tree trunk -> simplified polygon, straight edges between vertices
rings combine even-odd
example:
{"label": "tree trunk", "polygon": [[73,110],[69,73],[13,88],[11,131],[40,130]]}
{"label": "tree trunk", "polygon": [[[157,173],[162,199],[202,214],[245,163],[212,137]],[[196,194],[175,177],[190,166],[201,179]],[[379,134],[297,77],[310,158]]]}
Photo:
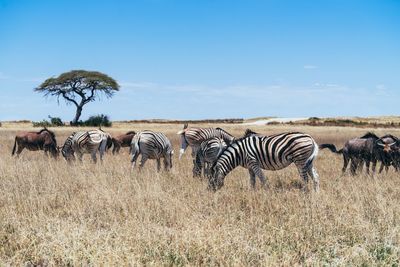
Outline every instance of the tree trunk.
{"label": "tree trunk", "polygon": [[82,113],[83,106],[78,106],[76,112],[76,114],[72,122],[71,121],[71,125],[77,125],[78,122]]}

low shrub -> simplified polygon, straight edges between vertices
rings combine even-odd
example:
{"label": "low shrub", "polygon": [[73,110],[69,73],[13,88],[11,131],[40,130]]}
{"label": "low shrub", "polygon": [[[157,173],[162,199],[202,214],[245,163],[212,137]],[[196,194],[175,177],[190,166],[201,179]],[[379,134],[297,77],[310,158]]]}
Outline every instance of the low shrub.
{"label": "low shrub", "polygon": [[112,125],[112,123],[107,115],[101,114],[97,115],[94,115],[89,117],[87,120],[78,122],[78,126],[99,127],[102,126],[107,127],[111,127]]}
{"label": "low shrub", "polygon": [[50,120],[50,121],[43,119],[42,121],[36,122],[32,122],[34,128],[35,127],[57,127],[64,126],[64,124],[60,118],[56,117],[54,117],[48,116]]}

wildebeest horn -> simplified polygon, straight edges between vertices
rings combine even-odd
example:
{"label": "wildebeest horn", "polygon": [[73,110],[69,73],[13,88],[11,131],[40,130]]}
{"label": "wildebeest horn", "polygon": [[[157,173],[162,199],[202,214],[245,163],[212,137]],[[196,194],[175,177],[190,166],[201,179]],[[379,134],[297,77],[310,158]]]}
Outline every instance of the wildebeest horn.
{"label": "wildebeest horn", "polygon": [[394,142],[387,145],[392,146],[396,144],[396,142]]}
{"label": "wildebeest horn", "polygon": [[377,145],[384,147],[385,145],[385,144],[378,142],[377,141]]}

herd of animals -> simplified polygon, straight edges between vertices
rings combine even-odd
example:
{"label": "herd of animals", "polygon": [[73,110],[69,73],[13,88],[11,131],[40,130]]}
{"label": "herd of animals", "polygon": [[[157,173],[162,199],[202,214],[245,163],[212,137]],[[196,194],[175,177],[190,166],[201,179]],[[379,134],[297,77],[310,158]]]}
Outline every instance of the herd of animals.
{"label": "herd of animals", "polygon": [[[265,136],[248,129],[242,137],[238,138],[220,128],[207,128],[189,127],[186,123],[182,130],[177,133],[180,137],[180,143],[179,160],[188,147],[192,147],[193,167],[193,176],[207,176],[209,188],[215,191],[223,187],[225,177],[238,166],[248,169],[251,187],[255,187],[257,176],[263,186],[268,186],[262,170],[280,170],[294,163],[297,168],[306,189],[309,177],[313,180],[314,190],[319,191],[319,176],[313,164],[319,149],[327,148],[334,153],[342,154],[344,162],[342,170],[344,173],[350,163],[350,174],[355,175],[357,171],[361,171],[365,163],[367,174],[372,163],[372,172],[375,172],[377,162],[382,162],[379,172],[392,166],[396,171],[400,171],[400,140],[391,134],[379,137],[370,132],[361,137],[348,140],[342,149],[337,150],[334,144],[324,144],[318,145],[310,135],[299,132],[289,132]],[[12,155],[19,155],[25,148],[32,151],[44,150],[45,154],[57,158],[60,152],[67,162],[72,162],[77,158],[81,161],[84,154],[90,154],[95,163],[97,159],[97,152],[102,160],[105,152],[112,148],[112,154],[118,153],[122,147],[129,147],[132,168],[135,168],[137,158],[141,155],[140,169],[148,159],[155,159],[157,163],[157,170],[161,171],[161,160],[162,158],[165,171],[171,169],[174,150],[170,141],[165,134],[147,130],[138,132],[130,131],[125,134],[114,137],[100,129],[96,130],[75,132],[66,139],[63,145],[58,147],[55,133],[45,128],[37,132],[25,132],[16,134]]]}

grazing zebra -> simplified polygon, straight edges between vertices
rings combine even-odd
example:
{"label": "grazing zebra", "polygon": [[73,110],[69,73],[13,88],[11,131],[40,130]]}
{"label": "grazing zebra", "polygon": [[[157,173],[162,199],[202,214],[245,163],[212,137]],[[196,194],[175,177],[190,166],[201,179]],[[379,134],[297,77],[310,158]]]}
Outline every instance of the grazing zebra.
{"label": "grazing zebra", "polygon": [[300,175],[303,179],[306,187],[308,180],[308,174],[313,178],[315,192],[319,190],[319,177],[312,163],[318,154],[318,146],[312,137],[307,134],[295,132],[284,133],[267,136],[259,136],[253,135],[238,139],[226,148],[217,160],[212,168],[212,176],[209,180],[209,188],[215,191],[223,186],[225,176],[231,171],[239,165],[249,169],[251,187],[255,188],[256,176],[258,176],[262,184],[266,186],[266,179],[261,169],[270,170],[280,170],[294,163],[298,169]]}
{"label": "grazing zebra", "polygon": [[198,149],[201,143],[206,140],[213,137],[218,137],[224,140],[228,144],[232,143],[234,140],[236,138],[224,130],[220,128],[193,128],[195,127],[188,128],[188,124],[185,124],[183,130],[179,131],[177,134],[181,136],[181,147],[179,155],[179,159],[181,158],[188,146],[192,146],[192,157],[195,157]]}
{"label": "grazing zebra", "polygon": [[213,137],[202,142],[196,154],[195,163],[193,169],[193,177],[200,176],[203,168],[204,175],[208,177],[210,173],[210,167],[212,166],[219,156],[227,146],[224,140],[218,137]]}
{"label": "grazing zebra", "polygon": [[62,154],[67,161],[75,160],[75,152],[77,155],[79,160],[82,161],[83,154],[91,154],[92,159],[96,164],[97,160],[96,154],[99,150],[100,158],[102,160],[104,153],[109,145],[111,141],[111,136],[101,130],[91,130],[93,131],[81,132],[75,132],[70,135],[66,140],[62,148]]}
{"label": "grazing zebra", "polygon": [[147,160],[148,159],[157,159],[157,168],[159,172],[161,170],[161,166],[160,159],[164,157],[164,166],[165,170],[169,170],[172,166],[172,159],[173,151],[171,143],[167,137],[162,133],[147,130],[137,133],[133,138],[131,144],[131,156],[132,168],[135,168],[136,161],[139,155],[142,154],[140,168],[142,168]]}

